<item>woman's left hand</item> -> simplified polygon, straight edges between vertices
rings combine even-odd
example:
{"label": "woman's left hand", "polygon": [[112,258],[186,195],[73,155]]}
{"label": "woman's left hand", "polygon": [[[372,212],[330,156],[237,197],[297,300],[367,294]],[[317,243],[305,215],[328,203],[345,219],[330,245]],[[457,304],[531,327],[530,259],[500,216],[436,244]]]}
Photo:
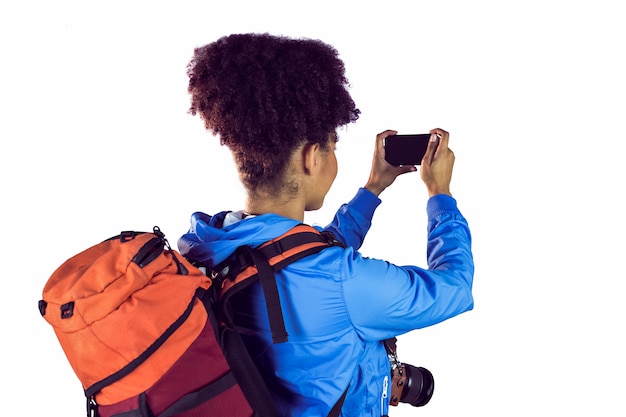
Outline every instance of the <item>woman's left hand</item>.
{"label": "woman's left hand", "polygon": [[376,135],[376,140],[371,172],[365,188],[378,196],[380,193],[394,182],[397,176],[410,172],[417,172],[417,167],[412,165],[400,166],[395,166],[388,163],[385,159],[384,139],[388,136],[397,134],[397,131],[391,130],[387,130]]}

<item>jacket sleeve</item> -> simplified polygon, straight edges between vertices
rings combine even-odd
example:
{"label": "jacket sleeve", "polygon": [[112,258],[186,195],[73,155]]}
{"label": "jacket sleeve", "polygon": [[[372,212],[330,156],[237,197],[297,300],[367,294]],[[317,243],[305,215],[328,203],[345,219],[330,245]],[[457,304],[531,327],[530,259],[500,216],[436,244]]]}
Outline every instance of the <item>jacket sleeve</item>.
{"label": "jacket sleeve", "polygon": [[335,215],[332,222],[324,228],[324,230],[333,232],[337,239],[347,246],[358,250],[361,246],[367,233],[370,228],[373,215],[376,208],[380,205],[381,201],[377,196],[364,188],[360,188],[354,198],[349,202],[342,205]]}
{"label": "jacket sleeve", "polygon": [[427,208],[428,216],[428,242],[427,249],[428,269],[412,266],[398,266],[382,260],[364,258],[356,251],[346,250],[346,262],[341,262],[343,294],[349,316],[360,337],[365,340],[381,340],[419,328],[427,327],[472,309],[473,305],[472,287],[474,270],[470,232],[467,222],[457,208],[456,200],[446,195],[438,195],[429,199]]}

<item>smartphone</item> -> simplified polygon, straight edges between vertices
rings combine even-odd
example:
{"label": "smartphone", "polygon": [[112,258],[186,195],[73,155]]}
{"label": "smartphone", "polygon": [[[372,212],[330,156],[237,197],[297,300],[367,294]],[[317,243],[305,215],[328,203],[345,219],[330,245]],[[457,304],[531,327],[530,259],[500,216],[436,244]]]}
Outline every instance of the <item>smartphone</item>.
{"label": "smartphone", "polygon": [[384,140],[385,154],[385,158],[387,162],[395,166],[404,165],[420,165],[427,148],[431,135],[432,134],[418,134],[396,135],[387,136]]}

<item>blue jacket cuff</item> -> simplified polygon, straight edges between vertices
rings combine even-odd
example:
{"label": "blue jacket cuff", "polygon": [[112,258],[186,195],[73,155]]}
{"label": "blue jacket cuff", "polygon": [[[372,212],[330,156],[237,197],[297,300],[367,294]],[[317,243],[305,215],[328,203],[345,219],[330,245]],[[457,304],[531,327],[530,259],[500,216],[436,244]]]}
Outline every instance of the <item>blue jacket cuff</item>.
{"label": "blue jacket cuff", "polygon": [[459,213],[456,200],[452,197],[448,195],[444,194],[440,194],[432,197],[428,200],[427,205],[427,213],[429,218],[433,218],[443,213]]}
{"label": "blue jacket cuff", "polygon": [[349,206],[353,207],[357,207],[359,212],[360,212],[367,218],[372,218],[375,210],[381,204],[381,200],[372,192],[364,188],[359,188],[355,196],[348,204]]}

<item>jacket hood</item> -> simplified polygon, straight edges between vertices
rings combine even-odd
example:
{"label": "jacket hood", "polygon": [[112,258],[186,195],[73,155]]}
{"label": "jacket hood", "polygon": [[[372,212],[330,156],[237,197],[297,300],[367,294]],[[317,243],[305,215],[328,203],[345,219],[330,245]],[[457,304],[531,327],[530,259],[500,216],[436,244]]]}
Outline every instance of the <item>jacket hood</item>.
{"label": "jacket hood", "polygon": [[232,211],[224,211],[212,216],[199,212],[192,214],[189,231],[178,240],[178,248],[181,254],[191,260],[201,262],[210,267],[217,265],[233,253],[239,247],[245,245],[256,247],[276,237],[281,235],[301,222],[274,214],[265,214],[257,216],[249,217],[223,227],[224,219]]}

